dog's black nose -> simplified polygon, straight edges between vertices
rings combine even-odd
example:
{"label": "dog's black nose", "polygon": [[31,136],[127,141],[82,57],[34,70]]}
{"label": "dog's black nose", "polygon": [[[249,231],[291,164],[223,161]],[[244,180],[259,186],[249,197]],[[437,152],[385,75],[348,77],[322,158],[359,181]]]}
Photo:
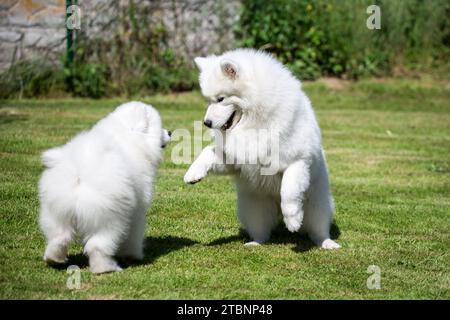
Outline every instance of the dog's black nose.
{"label": "dog's black nose", "polygon": [[209,128],[213,127],[212,126],[212,121],[208,119],[204,121],[204,125],[208,127]]}

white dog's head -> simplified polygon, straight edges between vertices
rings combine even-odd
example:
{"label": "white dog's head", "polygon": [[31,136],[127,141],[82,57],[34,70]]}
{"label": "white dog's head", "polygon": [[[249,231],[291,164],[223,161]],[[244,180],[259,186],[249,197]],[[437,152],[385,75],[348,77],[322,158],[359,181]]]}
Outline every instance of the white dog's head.
{"label": "white dog's head", "polygon": [[[207,57],[195,57],[195,62],[200,71],[199,81],[202,93],[210,102],[204,120],[205,125],[213,129],[226,130],[231,130],[236,127],[241,127],[250,122],[252,127],[264,127],[275,118],[286,117],[279,122],[287,122],[301,99],[300,83],[291,73],[288,69],[268,53],[251,49],[237,49],[226,52],[219,56],[212,55]],[[257,123],[253,119],[258,119]]]}
{"label": "white dog's head", "polygon": [[141,134],[141,140],[147,144],[151,144],[150,147],[156,149],[165,147],[170,140],[171,132],[163,128],[159,113],[151,106],[143,103],[133,101],[121,105],[111,114],[115,120],[121,123],[128,130],[135,133]]}
{"label": "white dog's head", "polygon": [[245,91],[246,86],[242,68],[237,61],[221,56],[210,56],[206,57],[199,57],[195,58],[195,62],[200,71],[200,75],[199,80],[202,93],[209,101],[209,105],[204,120],[204,124],[210,128],[224,130],[232,130],[240,121],[242,114],[242,106],[233,101],[232,97],[242,97]]}

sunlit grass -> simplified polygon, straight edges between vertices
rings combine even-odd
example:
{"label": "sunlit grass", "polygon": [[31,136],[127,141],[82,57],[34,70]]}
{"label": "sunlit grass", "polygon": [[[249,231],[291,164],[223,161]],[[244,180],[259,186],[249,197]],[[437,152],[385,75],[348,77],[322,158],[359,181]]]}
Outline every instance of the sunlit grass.
{"label": "sunlit grass", "polygon": [[[86,259],[77,245],[71,249],[70,263],[81,266],[81,290],[70,291],[66,286],[67,275],[65,269],[51,269],[42,260],[44,241],[36,222],[38,211],[37,182],[42,169],[38,155],[46,148],[64,143],[79,131],[88,128],[124,100],[29,100],[0,102],[0,298],[77,298],[90,299],[113,298],[272,298],[278,299],[371,298],[449,298],[450,162],[450,90],[448,84],[403,80],[366,80],[358,83],[348,83],[331,88],[326,82],[308,83],[304,86],[314,105],[322,130],[337,210],[333,233],[343,248],[338,251],[323,251],[311,246],[307,239],[291,234],[282,225],[274,234],[270,243],[256,248],[244,247],[245,235],[241,235],[235,213],[235,195],[232,180],[228,177],[208,177],[196,186],[184,185],[182,178],[188,166],[172,164],[170,156],[174,143],[166,150],[165,159],[158,176],[154,201],[148,217],[146,258],[142,264],[130,266],[120,273],[96,276],[89,273]],[[206,103],[198,92],[147,97],[144,101],[151,103],[161,112],[165,126],[170,129],[185,128],[193,132],[193,121],[202,119]],[[366,285],[369,265],[378,265],[381,270],[381,290],[369,290]]]}

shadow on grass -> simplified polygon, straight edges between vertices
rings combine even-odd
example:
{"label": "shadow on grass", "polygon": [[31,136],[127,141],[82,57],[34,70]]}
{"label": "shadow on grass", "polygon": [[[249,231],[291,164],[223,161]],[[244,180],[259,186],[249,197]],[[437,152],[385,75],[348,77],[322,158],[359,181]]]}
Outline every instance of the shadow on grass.
{"label": "shadow on grass", "polygon": [[[293,244],[296,246],[291,249],[296,252],[305,252],[310,250],[317,246],[311,241],[307,235],[301,235],[297,233],[290,233],[281,222],[273,231],[270,240],[265,244]],[[244,243],[251,240],[245,230],[241,229],[237,235],[220,238],[213,241],[208,244],[208,246],[216,246],[230,243],[235,242],[240,242]],[[340,230],[338,226],[333,221],[330,231],[331,239],[335,240],[339,238],[340,234]]]}
{"label": "shadow on grass", "polygon": [[[148,237],[145,239],[144,258],[142,261],[138,261],[125,258],[116,258],[123,269],[137,265],[145,265],[153,263],[156,259],[169,253],[199,243],[195,241],[187,238],[180,237],[167,236],[163,237]],[[60,270],[64,270],[71,265],[75,265],[81,268],[85,268],[88,267],[88,259],[83,253],[69,254],[67,263],[58,265],[52,265],[53,268]]]}
{"label": "shadow on grass", "polygon": [[49,266],[55,269],[60,270],[66,270],[69,266],[73,265],[77,266],[82,269],[88,267],[88,260],[87,258],[84,254],[80,253],[76,253],[78,254],[69,254],[67,258],[67,262],[62,264],[49,264]]}
{"label": "shadow on grass", "polygon": [[175,251],[197,244],[198,242],[191,239],[186,238],[182,237],[166,236],[164,237],[147,237],[145,242],[144,259],[138,264],[149,264],[155,261],[156,259],[169,253]]}

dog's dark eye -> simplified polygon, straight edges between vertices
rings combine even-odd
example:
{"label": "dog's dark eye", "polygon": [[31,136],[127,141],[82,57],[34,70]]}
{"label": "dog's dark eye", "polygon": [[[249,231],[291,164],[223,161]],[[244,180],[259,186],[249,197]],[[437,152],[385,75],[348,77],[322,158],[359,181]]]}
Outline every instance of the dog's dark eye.
{"label": "dog's dark eye", "polygon": [[218,103],[222,102],[224,99],[224,97],[219,97],[217,100]]}

